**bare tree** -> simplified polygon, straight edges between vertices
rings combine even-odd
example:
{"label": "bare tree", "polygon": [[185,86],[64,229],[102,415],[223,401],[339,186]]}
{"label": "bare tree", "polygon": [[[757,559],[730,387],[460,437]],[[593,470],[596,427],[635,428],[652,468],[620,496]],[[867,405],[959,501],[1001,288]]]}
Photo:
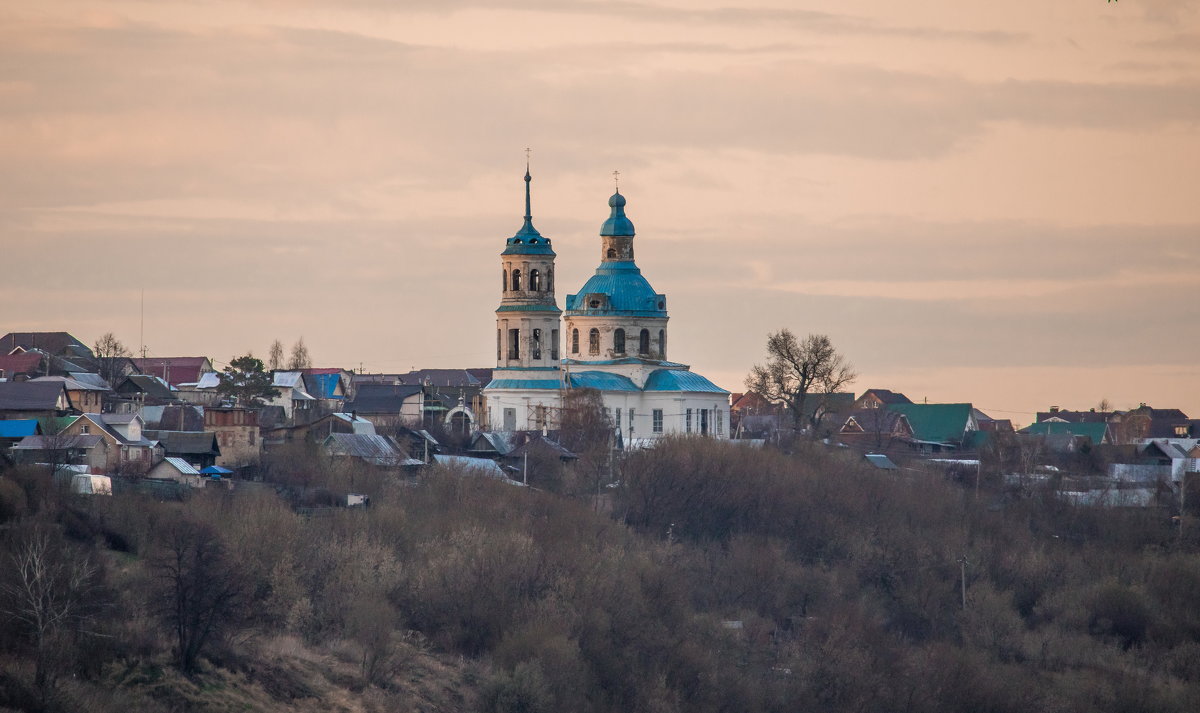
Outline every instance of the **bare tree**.
{"label": "bare tree", "polygon": [[857,375],[853,368],[833,346],[827,335],[810,334],[801,341],[787,328],[767,336],[767,363],[753,367],[745,382],[748,389],[761,395],[769,401],[786,406],[791,414],[795,430],[800,431],[806,419],[811,433],[816,436],[820,421],[827,411],[831,395],[853,382]]}
{"label": "bare tree", "polygon": [[284,351],[280,340],[276,339],[270,346],[268,360],[268,368],[272,371],[280,370],[284,364]]}
{"label": "bare tree", "polygon": [[21,538],[9,557],[10,569],[0,587],[0,591],[4,596],[3,613],[21,624],[28,631],[35,650],[35,686],[44,703],[53,691],[59,666],[65,658],[57,653],[57,648],[70,636],[86,630],[94,614],[94,608],[88,606],[89,594],[97,588],[98,567],[88,559],[68,547],[46,525],[36,524]]}
{"label": "bare tree", "polygon": [[248,579],[237,567],[233,558],[228,555],[216,531],[206,524],[182,520],[171,523],[152,565],[157,583],[153,602],[160,616],[170,627],[176,643],[176,662],[182,672],[191,673],[200,654],[211,641],[238,628],[242,622],[242,612],[248,598]]}
{"label": "bare tree", "polygon": [[131,356],[129,349],[121,342],[115,336],[111,331],[101,336],[94,344],[92,350],[98,362],[98,373],[103,378],[114,388],[118,387],[118,382],[125,374],[125,360]]}
{"label": "bare tree", "polygon": [[307,348],[301,336],[293,346],[289,362],[287,367],[292,370],[311,368],[311,359]]}

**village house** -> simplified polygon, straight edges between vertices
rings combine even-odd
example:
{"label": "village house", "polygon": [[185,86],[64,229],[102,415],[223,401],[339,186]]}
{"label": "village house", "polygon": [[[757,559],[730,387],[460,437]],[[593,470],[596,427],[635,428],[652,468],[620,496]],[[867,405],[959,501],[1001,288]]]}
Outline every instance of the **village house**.
{"label": "village house", "polygon": [[51,381],[0,382],[0,419],[38,419],[43,420],[79,412],[74,407],[64,382]]}
{"label": "village house", "polygon": [[113,390],[96,374],[87,374],[77,373],[70,376],[48,376],[35,378],[29,383],[50,382],[60,382],[65,386],[72,406],[75,410],[85,413],[101,413],[103,409],[104,397]]}
{"label": "village house", "polygon": [[142,475],[162,459],[162,451],[158,444],[145,438],[143,432],[144,423],[139,415],[133,414],[84,414],[76,418],[61,431],[60,436],[101,436],[105,446],[103,461],[98,468],[93,468],[92,472],[109,475]]}
{"label": "village house", "polygon": [[158,377],[171,386],[175,386],[185,383],[193,384],[199,382],[204,374],[215,372],[212,362],[206,357],[151,357],[133,359],[134,364],[138,367],[141,373]]}
{"label": "village house", "polygon": [[838,439],[845,443],[865,450],[890,451],[910,447],[914,437],[914,431],[905,414],[885,408],[875,406],[855,410],[850,413],[838,431]]}
{"label": "village house", "polygon": [[205,407],[204,412],[204,430],[216,434],[220,454],[215,458],[215,465],[230,468],[238,468],[260,464],[262,455],[262,448],[257,415],[254,411],[241,407]]}
{"label": "village house", "polygon": [[65,375],[71,372],[97,372],[97,361],[91,349],[67,332],[13,332],[0,337],[0,354],[13,355],[28,352],[38,352],[43,372],[39,375]]}
{"label": "village house", "polygon": [[422,424],[424,409],[424,388],[419,385],[409,385],[362,383],[356,387],[356,394],[354,400],[346,406],[346,410],[375,424],[377,430],[386,429],[394,429],[399,426],[418,426]]}

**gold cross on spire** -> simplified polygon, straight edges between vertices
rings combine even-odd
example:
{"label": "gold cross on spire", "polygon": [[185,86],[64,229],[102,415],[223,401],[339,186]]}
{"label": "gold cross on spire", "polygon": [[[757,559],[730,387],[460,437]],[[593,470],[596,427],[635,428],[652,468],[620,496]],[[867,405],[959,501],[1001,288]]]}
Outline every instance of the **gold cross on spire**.
{"label": "gold cross on spire", "polygon": [[614,178],[614,182],[617,192],[619,192],[619,171],[615,170],[612,173]]}
{"label": "gold cross on spire", "polygon": [[527,169],[530,161],[530,157],[532,149],[530,147],[526,147],[524,150],[526,154],[527,158]]}

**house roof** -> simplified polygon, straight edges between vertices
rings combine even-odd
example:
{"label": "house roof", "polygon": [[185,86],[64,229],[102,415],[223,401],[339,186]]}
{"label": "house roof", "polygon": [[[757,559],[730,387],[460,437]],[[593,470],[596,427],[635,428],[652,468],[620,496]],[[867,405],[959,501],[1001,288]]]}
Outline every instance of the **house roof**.
{"label": "house roof", "polygon": [[333,433],[328,436],[322,444],[330,455],[360,458],[375,465],[385,466],[412,465],[411,461],[400,447],[390,438],[379,435],[351,433]]}
{"label": "house roof", "polygon": [[354,401],[342,408],[347,411],[370,414],[399,414],[404,401],[413,396],[421,393],[422,387],[418,385],[405,385],[364,383],[359,385]]}
{"label": "house roof", "polygon": [[870,464],[879,469],[886,470],[894,470],[898,469],[897,465],[887,456],[882,454],[871,454],[869,453],[864,455],[864,459]]}
{"label": "house roof", "polygon": [[905,414],[917,440],[948,444],[958,444],[962,442],[972,414],[972,405],[968,403],[946,404],[899,404],[888,404],[886,408]]}
{"label": "house roof", "polygon": [[344,394],[340,395],[336,393],[338,386],[342,384],[342,375],[339,371],[324,373],[303,373],[303,380],[305,391],[317,399],[327,399],[344,398]]}
{"label": "house roof", "polygon": [[112,385],[107,381],[98,373],[82,372],[72,372],[68,375],[76,381],[90,386],[98,390],[108,391],[112,391]]}
{"label": "house roof", "polygon": [[176,457],[166,457],[163,462],[167,463],[178,471],[183,475],[194,476],[199,476],[200,472],[194,467],[182,458]]}
{"label": "house roof", "polygon": [[404,384],[425,384],[435,386],[463,387],[468,386],[481,386],[485,383],[468,369],[420,369],[399,375]]}
{"label": "house roof", "polygon": [[31,435],[24,438],[13,447],[13,449],[28,450],[90,449],[103,442],[103,436],[92,434],[90,435],[78,435],[65,437],[37,435]]}
{"label": "house roof", "polygon": [[150,440],[157,440],[168,454],[207,455],[216,456],[221,454],[215,433],[211,432],[152,430],[142,430],[143,438]]}
{"label": "house roof", "polygon": [[90,349],[84,344],[67,332],[13,332],[0,337],[0,353],[9,354],[15,349],[19,348],[27,350],[36,348],[53,355],[82,357],[88,359],[95,358]]}
{"label": "house roof", "polygon": [[14,354],[0,354],[0,368],[9,379],[15,374],[32,374],[40,371],[42,355],[39,351],[27,351]]}
{"label": "house roof", "polygon": [[[29,380],[32,382],[55,381],[61,382],[70,391],[110,391],[107,385],[98,385],[92,382],[81,381],[70,376],[43,376]],[[97,375],[88,375],[91,376],[99,376]]]}
{"label": "house roof", "polygon": [[505,457],[510,458],[521,458],[527,453],[537,453],[548,452],[560,458],[574,460],[579,459],[577,455],[557,442],[538,433],[528,438],[524,443],[509,452]]}
{"label": "house roof", "polygon": [[907,421],[907,417],[902,413],[888,409],[875,408],[871,409],[864,408],[855,410],[849,413],[841,429],[842,434],[857,433],[876,434],[881,433],[890,434],[896,432],[901,423],[911,431],[911,426]]}
{"label": "house roof", "polygon": [[475,452],[494,452],[502,456],[509,454],[516,447],[514,441],[514,434],[509,432],[483,431],[478,433],[472,441],[468,450]]}
{"label": "house roof", "polygon": [[464,472],[489,476],[508,480],[503,471],[496,462],[486,458],[435,454],[433,458],[434,463],[445,466],[461,468]]}
{"label": "house roof", "polygon": [[888,389],[882,389],[872,388],[865,391],[860,399],[864,398],[869,395],[873,395],[883,403],[888,405],[895,404],[909,404],[913,403],[909,398],[902,393],[892,391]]}
{"label": "house roof", "polygon": [[1081,411],[1055,410],[1054,411],[1038,412],[1036,416],[1036,422],[1042,422],[1057,419],[1062,421],[1074,423],[1099,423],[1106,422],[1113,412]]}
{"label": "house roof", "polygon": [[38,420],[33,419],[16,419],[12,420],[0,420],[0,438],[5,438],[9,439],[18,438],[23,438],[27,436],[37,435],[39,428]]}
{"label": "house roof", "polygon": [[0,411],[27,411],[56,410],[58,406],[58,399],[66,390],[63,382],[55,380],[44,381],[34,380],[23,382],[0,382]]}
{"label": "house roof", "polygon": [[134,374],[126,377],[116,389],[120,393],[142,393],[153,398],[168,400],[178,398],[172,388],[160,377],[149,374]]}
{"label": "house roof", "polygon": [[134,364],[145,374],[157,376],[174,385],[182,383],[195,383],[199,381],[202,373],[211,370],[211,361],[206,357],[150,357],[133,359]]}
{"label": "house roof", "polygon": [[1020,430],[1019,433],[1037,435],[1067,435],[1088,437],[1093,444],[1102,443],[1108,427],[1106,422],[1077,422],[1041,421],[1030,425]]}

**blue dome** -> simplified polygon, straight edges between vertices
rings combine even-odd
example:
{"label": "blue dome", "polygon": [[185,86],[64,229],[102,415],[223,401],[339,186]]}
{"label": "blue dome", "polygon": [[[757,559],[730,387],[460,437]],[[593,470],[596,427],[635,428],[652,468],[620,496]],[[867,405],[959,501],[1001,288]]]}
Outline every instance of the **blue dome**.
{"label": "blue dome", "polygon": [[[568,296],[566,302],[566,314],[600,315],[625,314],[629,316],[667,317],[665,295],[658,294],[642,275],[640,270],[633,262],[605,262],[598,267],[595,273],[576,294]],[[594,307],[584,302],[591,296],[597,296],[598,305]]]}
{"label": "blue dome", "polygon": [[600,236],[635,236],[633,223],[625,216],[624,209],[627,200],[618,191],[608,201],[611,211],[610,217],[603,224],[600,231]]}

